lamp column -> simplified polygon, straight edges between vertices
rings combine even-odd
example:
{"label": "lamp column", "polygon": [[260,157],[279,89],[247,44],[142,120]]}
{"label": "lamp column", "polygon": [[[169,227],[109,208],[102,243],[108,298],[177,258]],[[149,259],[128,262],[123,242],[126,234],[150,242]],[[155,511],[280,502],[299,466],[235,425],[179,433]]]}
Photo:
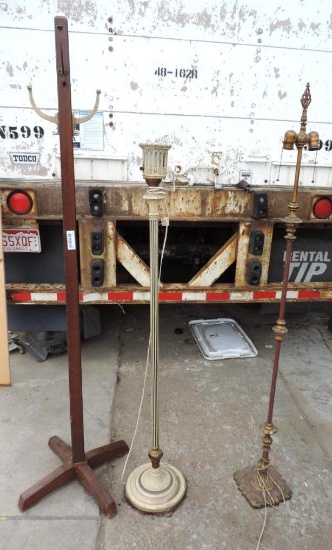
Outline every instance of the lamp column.
{"label": "lamp column", "polygon": [[265,504],[274,505],[292,497],[292,493],[287,484],[276,469],[270,463],[269,454],[271,450],[272,437],[278,430],[272,422],[281,347],[282,342],[288,331],[286,327],[285,312],[291,256],[292,256],[293,243],[296,238],[296,228],[302,221],[297,215],[298,206],[298,190],[303,148],[307,146],[310,151],[318,150],[319,144],[319,136],[317,132],[313,131],[308,134],[306,133],[307,115],[307,110],[311,102],[310,86],[309,82],[301,98],[302,109],[301,124],[299,134],[292,130],[286,132],[284,137],[283,148],[287,150],[292,150],[295,144],[297,151],[297,158],[292,195],[288,208],[288,215],[284,220],[286,227],[286,252],[284,268],[279,312],[279,316],[273,329],[275,336],[275,346],[267,421],[260,427],[263,433],[262,444],[262,455],[256,466],[244,468],[235,472],[234,478],[239,488],[252,507],[261,509]]}
{"label": "lamp column", "polygon": [[[158,236],[160,212],[166,193],[161,189],[156,188],[162,178],[166,176],[167,156],[165,161],[165,147],[169,150],[169,146],[160,146],[162,152],[158,152],[158,145],[148,145],[150,158],[148,163],[153,183],[149,183],[146,172],[147,166],[144,161],[144,152],[143,156],[144,176],[150,186],[144,197],[148,204],[149,216],[150,262],[150,337],[151,347],[150,360],[152,381],[151,402],[152,432],[152,446],[148,454],[151,462],[138,467],[130,474],[126,483],[125,492],[127,498],[134,507],[144,512],[159,514],[166,513],[174,509],[184,497],[186,489],[186,483],[183,474],[171,464],[160,462],[163,455],[159,441],[159,390],[158,377],[159,355],[159,314],[158,291],[159,282],[158,271],[158,257],[159,253]],[[158,171],[156,167],[151,166],[151,158],[155,158],[158,163],[161,156],[164,169]]]}

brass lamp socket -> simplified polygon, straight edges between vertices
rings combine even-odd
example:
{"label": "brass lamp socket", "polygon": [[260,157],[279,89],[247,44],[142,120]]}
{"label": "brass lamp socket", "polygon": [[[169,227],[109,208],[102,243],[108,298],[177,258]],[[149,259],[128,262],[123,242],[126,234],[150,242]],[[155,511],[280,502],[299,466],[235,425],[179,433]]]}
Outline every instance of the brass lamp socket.
{"label": "brass lamp socket", "polygon": [[309,151],[311,151],[318,150],[319,146],[319,134],[315,131],[311,131],[308,135],[308,147]]}
{"label": "brass lamp socket", "polygon": [[288,150],[292,150],[294,149],[294,145],[296,141],[297,137],[297,133],[295,131],[291,130],[290,130],[285,133],[284,138],[283,145],[283,149]]}

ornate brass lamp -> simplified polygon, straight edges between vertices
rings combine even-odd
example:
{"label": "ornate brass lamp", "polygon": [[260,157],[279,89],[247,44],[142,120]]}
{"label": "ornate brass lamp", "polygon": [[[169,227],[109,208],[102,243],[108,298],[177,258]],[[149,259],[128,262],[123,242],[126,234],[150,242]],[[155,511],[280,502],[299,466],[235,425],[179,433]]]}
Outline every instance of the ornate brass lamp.
{"label": "ornate brass lamp", "polygon": [[271,449],[272,437],[278,430],[272,421],[281,346],[283,339],[287,332],[285,317],[285,311],[289,274],[293,242],[296,238],[296,226],[302,222],[297,216],[298,204],[298,189],[303,147],[307,144],[310,151],[317,150],[319,146],[319,134],[314,131],[306,134],[307,110],[311,102],[310,86],[308,82],[301,99],[302,111],[300,132],[298,134],[292,130],[286,132],[284,137],[283,146],[284,150],[292,150],[295,144],[297,151],[297,158],[293,189],[291,201],[288,206],[289,212],[285,219],[286,231],[286,254],[283,275],[279,314],[279,317],[273,329],[275,336],[275,348],[267,422],[260,427],[264,435],[262,439],[263,444],[261,457],[256,466],[245,468],[234,473],[234,478],[240,490],[253,508],[262,508],[265,504],[275,505],[287,499],[291,498],[292,492],[284,480],[274,467],[270,465],[269,454]]}
{"label": "ornate brass lamp", "polygon": [[160,447],[159,435],[158,374],[159,350],[159,334],[158,273],[158,226],[160,217],[159,210],[165,198],[165,191],[155,188],[166,175],[167,165],[167,152],[171,146],[159,145],[141,145],[143,152],[143,162],[144,170],[143,175],[150,187],[144,197],[148,203],[149,213],[150,260],[150,331],[151,345],[150,360],[152,371],[152,386],[151,405],[152,427],[152,447],[148,455],[151,462],[138,467],[130,474],[126,483],[125,492],[127,499],[140,511],[159,514],[169,512],[177,506],[185,495],[186,483],[183,474],[170,464],[161,462],[163,453]]}

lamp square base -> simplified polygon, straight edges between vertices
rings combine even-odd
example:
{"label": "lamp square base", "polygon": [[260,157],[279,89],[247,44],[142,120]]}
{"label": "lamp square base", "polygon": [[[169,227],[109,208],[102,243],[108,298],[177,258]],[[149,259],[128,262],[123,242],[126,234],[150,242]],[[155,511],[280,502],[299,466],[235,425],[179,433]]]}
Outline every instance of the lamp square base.
{"label": "lamp square base", "polygon": [[234,473],[234,477],[239,489],[247,500],[252,508],[262,508],[266,505],[273,506],[291,498],[292,493],[286,482],[279,473],[273,466],[269,466],[267,472],[269,477],[270,487],[268,487],[268,492],[265,490],[265,496],[257,480],[257,466],[243,468]]}

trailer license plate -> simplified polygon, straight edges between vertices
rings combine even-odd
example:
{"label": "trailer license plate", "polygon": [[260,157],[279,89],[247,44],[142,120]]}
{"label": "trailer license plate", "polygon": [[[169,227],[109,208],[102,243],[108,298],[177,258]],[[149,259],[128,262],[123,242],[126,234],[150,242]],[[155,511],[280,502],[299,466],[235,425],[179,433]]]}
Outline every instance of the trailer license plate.
{"label": "trailer license plate", "polygon": [[3,229],[2,233],[3,241],[3,248],[4,252],[29,252],[36,253],[41,252],[41,247],[39,230],[37,229],[19,228],[21,229]]}

